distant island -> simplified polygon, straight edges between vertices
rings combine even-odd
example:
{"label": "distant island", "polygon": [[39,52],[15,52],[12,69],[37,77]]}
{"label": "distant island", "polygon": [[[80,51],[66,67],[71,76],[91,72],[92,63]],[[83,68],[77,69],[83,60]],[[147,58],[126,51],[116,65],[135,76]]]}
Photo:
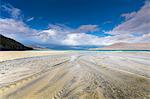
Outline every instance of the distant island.
{"label": "distant island", "polygon": [[92,48],[88,50],[150,50],[150,43],[124,43],[120,42],[122,43],[117,43],[107,46],[105,46],[101,48]]}
{"label": "distant island", "polygon": [[17,41],[10,38],[4,36],[0,34],[0,51],[18,51],[29,50],[33,50],[33,48],[29,47],[26,46]]}

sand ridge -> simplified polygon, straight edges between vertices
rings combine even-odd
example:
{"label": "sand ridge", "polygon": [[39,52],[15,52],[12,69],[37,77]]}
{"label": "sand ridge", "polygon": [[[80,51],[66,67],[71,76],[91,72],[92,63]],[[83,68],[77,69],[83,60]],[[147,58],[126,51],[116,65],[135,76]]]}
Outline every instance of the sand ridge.
{"label": "sand ridge", "polygon": [[135,53],[123,52],[106,52],[102,53],[96,52],[69,52],[68,54],[52,55],[37,57],[21,59],[9,61],[5,61],[0,63],[0,98],[3,99],[142,99],[146,99],[150,98],[150,60],[149,62],[150,53],[146,52]]}
{"label": "sand ridge", "polygon": [[0,62],[3,61],[15,59],[24,58],[35,57],[40,56],[55,55],[59,54],[63,54],[67,51],[55,51],[51,50],[53,51],[0,51]]}

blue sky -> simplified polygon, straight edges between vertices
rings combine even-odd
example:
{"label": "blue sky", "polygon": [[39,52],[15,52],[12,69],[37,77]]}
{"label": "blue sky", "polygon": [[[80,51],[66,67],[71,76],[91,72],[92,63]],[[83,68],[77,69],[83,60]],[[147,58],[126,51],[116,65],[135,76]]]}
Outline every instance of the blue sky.
{"label": "blue sky", "polygon": [[[103,27],[100,28],[107,29],[111,29],[116,25],[123,21],[121,17],[119,16],[123,13],[128,13],[130,12],[139,10],[139,9],[143,4],[144,3],[143,0],[43,0],[4,0],[5,3],[8,3],[12,5],[17,8],[21,9],[21,10],[26,17],[33,17],[36,19],[35,20],[31,22],[27,22],[30,26],[39,29],[45,29],[49,23],[54,24],[58,23],[59,24],[64,24],[70,27],[76,28],[84,24],[96,24]],[[104,26],[108,22],[112,23],[108,26]],[[41,24],[36,24],[39,23]]]}
{"label": "blue sky", "polygon": [[107,45],[119,42],[126,42],[130,43],[141,42],[149,42],[149,38],[150,32],[149,33],[150,23],[150,19],[148,18],[150,15],[150,0],[1,0],[1,11],[0,22],[1,26],[0,31],[2,34],[18,40],[21,42],[28,44],[41,44],[45,45],[46,44],[74,46],[77,45],[93,45],[100,46]]}

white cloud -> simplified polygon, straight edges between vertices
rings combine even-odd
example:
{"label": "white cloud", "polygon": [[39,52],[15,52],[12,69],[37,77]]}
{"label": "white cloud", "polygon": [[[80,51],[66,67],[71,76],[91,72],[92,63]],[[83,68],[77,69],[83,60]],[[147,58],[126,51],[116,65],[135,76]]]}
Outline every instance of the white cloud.
{"label": "white cloud", "polygon": [[[86,34],[86,32],[85,32],[80,31],[78,30],[82,28],[80,27],[85,27],[84,30],[89,31],[93,31],[98,28],[97,27],[96,25],[91,26],[93,25],[85,25],[83,26],[83,25],[76,29],[73,29],[68,27],[64,25],[59,25],[61,24],[55,25],[51,24],[50,23],[49,28],[48,30],[42,30],[42,31],[38,33],[37,38],[39,38],[44,42],[56,44],[65,45],[96,45],[101,43],[99,42],[100,43],[96,43],[98,38],[98,36],[90,35],[91,34]],[[83,28],[82,29],[83,31]]]}
{"label": "white cloud", "polygon": [[22,37],[20,38],[19,39],[21,39],[22,38],[23,39],[24,39],[30,35],[33,34],[37,33],[37,30],[33,29],[29,27],[23,22],[18,20],[12,19],[5,18],[7,19],[0,18],[0,33],[8,37],[15,38],[13,39],[18,39],[17,36],[18,37]]}
{"label": "white cloud", "polygon": [[139,11],[135,12],[135,11],[130,13],[122,14],[121,16],[125,17],[125,22],[124,22],[120,24],[112,30],[107,32],[105,32],[114,36],[111,36],[111,38],[113,41],[114,42],[128,42],[132,43],[139,42],[150,42],[150,36],[149,38],[150,32],[150,1],[146,1],[144,6],[142,7],[141,8]]}
{"label": "white cloud", "polygon": [[76,32],[75,33],[76,29],[72,29],[66,26],[58,25],[53,25],[49,26],[49,29],[45,30],[36,30],[29,27],[22,21],[18,21],[13,19],[4,19],[0,18],[0,33],[6,36],[16,39],[16,40],[21,38],[27,40],[33,41],[37,43],[49,44],[66,45],[107,45],[119,42],[138,42],[138,41],[142,42],[146,42],[150,41],[147,39],[150,37],[150,33],[148,34],[144,34],[142,37],[140,36],[137,37],[132,35],[126,34],[119,34],[112,36],[101,37],[90,34],[88,34],[84,32]]}
{"label": "white cloud", "polygon": [[13,5],[7,4],[3,4],[5,5],[1,5],[1,9],[7,12],[12,16],[10,17],[17,19],[21,17],[20,14],[21,16],[21,10],[12,6]]}
{"label": "white cloud", "polygon": [[[52,38],[56,37],[57,35],[57,34],[56,30],[49,29],[47,30],[43,30],[37,33],[36,37],[37,39],[40,38],[42,40],[40,41],[47,42],[48,44],[48,39],[51,43],[52,41],[51,42]],[[59,35],[59,34],[58,33],[58,35]]]}
{"label": "white cloud", "polygon": [[34,17],[30,17],[32,18],[28,18],[26,21],[28,22],[34,20]]}
{"label": "white cloud", "polygon": [[138,12],[132,12],[130,13],[126,13],[121,15],[123,18],[124,16],[126,20],[129,20],[135,17],[137,13]]}
{"label": "white cloud", "polygon": [[98,25],[94,25],[88,24],[90,25],[82,25],[75,31],[78,32],[92,32],[99,31],[99,29]]}
{"label": "white cloud", "polygon": [[[71,28],[61,24],[49,24],[48,29],[42,30],[38,30],[31,28],[26,24],[22,21],[17,19],[12,19],[15,18],[16,18],[21,15],[20,14],[19,11],[16,10],[16,12],[12,10],[7,7],[5,8],[4,6],[4,9],[11,13],[11,14],[14,17],[12,18],[4,18],[6,19],[0,18],[0,33],[4,35],[9,37],[14,38],[17,40],[21,38],[26,40],[31,40],[37,43],[49,44],[66,45],[107,45],[120,42],[128,42],[132,43],[137,42],[150,42],[150,2],[146,2],[144,6],[138,11],[125,14],[122,14],[123,17],[125,17],[125,22],[122,23],[116,27],[111,31],[107,32],[105,32],[113,35],[111,36],[100,37],[95,35],[89,34],[86,32],[92,32],[99,31],[99,26],[97,25],[82,25],[75,29],[73,28]],[[33,17],[32,17],[25,21],[30,21],[34,19]],[[16,14],[12,14],[13,11]]]}
{"label": "white cloud", "polygon": [[7,19],[0,18],[0,32],[8,34],[24,33],[31,33],[29,32],[33,33],[35,30],[28,27],[24,22],[15,20],[13,19],[9,19],[5,18]]}
{"label": "white cloud", "polygon": [[68,34],[64,40],[62,42],[63,44],[70,45],[104,45],[109,44],[109,42],[107,38],[109,37],[99,37],[94,35],[83,33],[74,33],[72,34]]}
{"label": "white cloud", "polygon": [[141,34],[141,35],[149,33],[150,29],[150,1],[147,1],[143,7],[138,11],[137,12],[133,12],[121,15],[124,16],[126,19],[126,21],[121,24],[120,24],[111,31],[107,32],[108,33],[113,35],[122,34],[122,35],[125,34],[131,34],[135,35],[134,34],[136,35]]}
{"label": "white cloud", "polygon": [[103,23],[103,25],[112,23],[112,21],[107,21]]}

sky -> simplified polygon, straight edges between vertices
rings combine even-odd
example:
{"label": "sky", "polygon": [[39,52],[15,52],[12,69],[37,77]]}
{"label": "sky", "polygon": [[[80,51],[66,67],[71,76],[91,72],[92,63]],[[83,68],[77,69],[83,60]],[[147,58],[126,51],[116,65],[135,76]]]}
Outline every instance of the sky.
{"label": "sky", "polygon": [[129,43],[143,43],[150,42],[150,0],[0,0],[0,33],[5,36],[12,38],[22,43],[27,45],[56,46],[56,45],[61,46],[103,46],[110,45],[116,43],[122,42]]}

